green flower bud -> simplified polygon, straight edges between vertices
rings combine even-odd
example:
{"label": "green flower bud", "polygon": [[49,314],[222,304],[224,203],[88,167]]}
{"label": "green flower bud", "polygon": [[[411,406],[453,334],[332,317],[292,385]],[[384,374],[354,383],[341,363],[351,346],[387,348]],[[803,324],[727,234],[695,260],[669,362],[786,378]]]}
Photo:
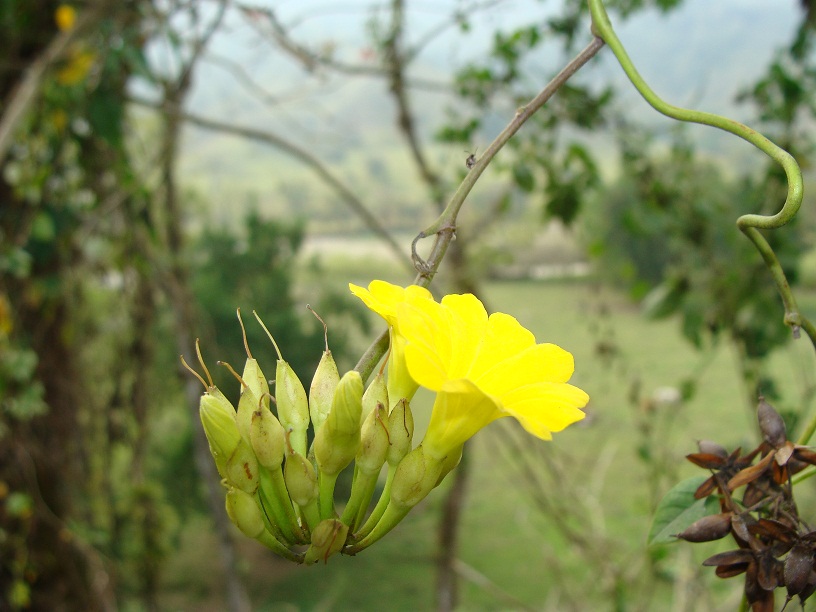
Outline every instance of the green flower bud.
{"label": "green flower bud", "polygon": [[464,444],[456,449],[452,450],[442,461],[442,470],[434,487],[438,486],[451,471],[458,466],[459,462],[461,461]]}
{"label": "green flower bud", "polygon": [[235,419],[238,430],[243,440],[250,445],[250,433],[252,420],[254,412],[258,409],[258,398],[249,387],[242,387],[242,391],[240,396]]}
{"label": "green flower bud", "polygon": [[390,445],[387,456],[388,465],[396,465],[411,451],[414,423],[409,401],[403,398],[394,407],[389,416],[389,423],[388,428],[390,439]]}
{"label": "green flower bud", "polygon": [[334,395],[331,410],[325,422],[316,434],[314,444],[315,457],[319,468],[325,474],[336,475],[354,459],[360,446],[360,421],[362,409],[362,398],[363,390],[362,379],[357,371],[349,371],[340,381]]}
{"label": "green flower bud", "polygon": [[200,402],[200,417],[209,445],[211,453],[214,459],[219,473],[223,478],[226,474],[226,464],[241,439],[236,423],[236,415],[235,410],[223,394],[215,387],[210,387],[207,393],[202,396]]}
{"label": "green flower bud", "polygon": [[318,497],[318,487],[317,476],[314,468],[309,461],[298,453],[291,453],[287,455],[284,471],[284,478],[291,500],[302,507],[306,506]]}
{"label": "green flower bud", "polygon": [[251,495],[257,491],[259,484],[259,472],[257,460],[250,446],[240,439],[234,451],[227,461],[225,477],[230,484],[239,489]]}
{"label": "green flower bud", "polygon": [[363,408],[363,414],[364,418],[377,408],[377,405],[380,404],[386,408],[386,417],[389,406],[387,390],[385,378],[381,373],[378,373],[370,384],[363,396],[362,404]]}
{"label": "green flower bud", "polygon": [[269,469],[277,469],[283,461],[285,450],[285,431],[276,417],[265,406],[253,411],[250,427],[250,443],[259,463]]}
{"label": "green flower bud", "polygon": [[277,362],[276,375],[276,391],[275,395],[279,420],[286,430],[290,431],[290,441],[295,450],[302,455],[306,455],[306,433],[310,419],[308,403],[306,392],[301,382],[289,364],[280,358]]}
{"label": "green flower bud", "polygon": [[320,522],[312,532],[311,545],[305,554],[304,563],[311,564],[321,560],[325,563],[331,555],[341,550],[345,544],[346,538],[348,534],[348,527],[337,519],[327,519]]}
{"label": "green flower bud", "polygon": [[258,537],[264,532],[265,528],[261,512],[253,496],[239,489],[234,488],[230,488],[226,495],[226,510],[230,519],[239,529],[246,536],[254,539]]}
{"label": "green flower bud", "polygon": [[[369,413],[362,426],[361,433],[361,445],[355,459],[356,467],[364,474],[376,474],[385,462],[390,447],[389,434],[387,427],[387,413],[386,404],[378,403],[373,411]],[[363,396],[363,403],[365,406],[365,396]]]}
{"label": "green flower bud", "polygon": [[311,384],[309,394],[309,408],[314,430],[318,431],[326,419],[331,409],[334,394],[340,379],[339,373],[334,359],[330,350],[324,351]]}
{"label": "green flower bud", "polygon": [[444,460],[438,460],[426,455],[421,445],[404,457],[398,466],[392,483],[391,494],[391,502],[402,508],[410,508],[414,506],[427,496],[430,491],[436,486],[444,465]]}
{"label": "green flower bud", "polygon": [[257,399],[264,401],[266,407],[270,406],[268,397],[269,391],[269,387],[268,382],[256,360],[248,357],[241,377]]}

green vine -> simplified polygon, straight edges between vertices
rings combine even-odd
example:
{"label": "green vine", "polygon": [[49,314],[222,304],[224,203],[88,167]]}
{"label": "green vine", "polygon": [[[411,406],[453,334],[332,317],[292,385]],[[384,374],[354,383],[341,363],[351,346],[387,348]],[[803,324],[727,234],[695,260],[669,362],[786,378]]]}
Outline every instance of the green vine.
{"label": "green vine", "polygon": [[[772,275],[785,308],[784,323],[792,328],[794,337],[799,338],[800,329],[804,330],[816,349],[816,327],[800,311],[784,272],[771,246],[759,230],[777,229],[791,221],[800,209],[803,197],[803,181],[800,168],[794,157],[758,132],[734,120],[706,112],[681,108],[665,102],[648,86],[636,69],[612,27],[611,23],[601,0],[588,0],[592,21],[592,32],[610,47],[630,81],[646,101],[658,112],[676,120],[707,125],[732,133],[753,145],[780,165],[784,170],[788,184],[786,200],[779,211],[772,215],[746,214],[739,217],[736,222],[738,227],[753,243]],[[798,443],[803,444],[807,442],[816,428],[816,415]]]}

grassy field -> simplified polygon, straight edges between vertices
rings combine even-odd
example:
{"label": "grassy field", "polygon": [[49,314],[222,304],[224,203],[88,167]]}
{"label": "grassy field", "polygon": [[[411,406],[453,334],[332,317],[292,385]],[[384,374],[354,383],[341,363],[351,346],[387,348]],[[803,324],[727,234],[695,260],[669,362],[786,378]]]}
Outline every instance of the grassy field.
{"label": "grassy field", "polygon": [[[588,281],[488,283],[484,289],[490,309],[512,313],[542,341],[553,341],[575,354],[576,372],[572,381],[591,395],[586,422],[557,435],[550,444],[524,437],[510,420],[496,423],[477,435],[467,449],[470,471],[459,555],[462,578],[461,610],[735,610],[742,580],[720,581],[698,563],[709,555],[733,547],[729,541],[706,546],[681,544],[648,551],[645,544],[655,501],[676,481],[702,472],[684,459],[700,439],[714,439],[729,448],[756,446],[755,424],[736,371],[736,357],[726,344],[701,354],[681,338],[676,320],[646,321],[625,297]],[[250,542],[242,542],[242,563],[259,611],[320,610],[433,610],[436,516],[445,491],[437,490],[384,540],[355,558],[333,557],[326,566],[296,567],[277,561],[272,554]],[[167,609],[218,609],[217,579],[213,579],[209,535],[187,538],[168,569]],[[768,366],[785,395],[779,403],[798,407],[803,388],[794,375],[813,383],[816,361],[805,339],[777,351]],[[696,393],[687,401],[662,403],[653,399],[689,379],[696,381]],[[428,421],[428,405],[419,398],[413,403],[420,424]],[[349,274],[325,274],[325,282],[344,284]],[[199,589],[201,602],[190,603],[190,591]]]}

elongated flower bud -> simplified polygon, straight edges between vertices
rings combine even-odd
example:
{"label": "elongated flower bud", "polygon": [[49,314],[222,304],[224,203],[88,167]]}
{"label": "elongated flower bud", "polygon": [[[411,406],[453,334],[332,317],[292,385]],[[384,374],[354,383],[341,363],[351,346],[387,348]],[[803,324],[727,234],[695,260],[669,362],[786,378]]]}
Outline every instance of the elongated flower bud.
{"label": "elongated flower bud", "polygon": [[239,529],[243,534],[251,538],[256,538],[262,534],[265,528],[261,512],[253,496],[239,489],[234,488],[230,488],[226,495],[226,510],[230,519]]}
{"label": "elongated flower bud", "polygon": [[291,453],[287,455],[284,471],[284,478],[291,500],[303,508],[317,498],[318,492],[318,487],[317,476],[313,466],[307,459],[297,453]]}
{"label": "elongated flower bud", "polygon": [[202,396],[200,402],[200,417],[209,445],[211,453],[214,459],[219,473],[223,478],[226,474],[226,463],[235,450],[241,439],[235,420],[236,415],[235,410],[223,394],[215,387],[210,387],[209,391]]}
{"label": "elongated flower bud", "polygon": [[253,358],[248,358],[245,363],[245,366],[241,377],[257,399],[265,398],[268,406],[268,401],[269,387],[267,379],[263,373],[257,361]]}
{"label": "elongated flower bud", "polygon": [[340,376],[334,359],[330,350],[325,350],[315,372],[309,391],[309,409],[312,422],[315,432],[319,430],[326,419],[331,409],[334,394],[340,380]]}
{"label": "elongated flower bud", "polygon": [[355,458],[360,445],[360,424],[363,389],[362,380],[358,372],[350,371],[341,379],[334,395],[331,410],[325,422],[316,435],[314,445],[315,456],[319,469],[326,474],[337,474]]}
{"label": "elongated flower bud", "polygon": [[245,443],[250,444],[250,431],[254,412],[258,409],[258,399],[250,387],[243,387],[239,400],[235,419],[238,430]]}
{"label": "elongated flower bud", "polygon": [[341,550],[345,543],[349,528],[340,521],[336,519],[327,519],[320,522],[312,532],[311,545],[305,554],[304,563],[311,564],[321,560],[324,562],[333,554]]}
{"label": "elongated flower bud", "polygon": [[[389,438],[389,433],[387,429],[387,410],[383,403],[378,403],[375,409],[369,413],[362,426],[361,433],[361,445],[355,459],[356,466],[364,474],[376,474],[385,462],[390,447]],[[365,395],[363,400],[365,404]]]}
{"label": "elongated flower bud", "polygon": [[390,440],[390,444],[387,456],[387,460],[389,464],[395,466],[411,451],[414,426],[414,423],[409,401],[403,398],[394,407],[389,416],[389,423],[388,428]]}
{"label": "elongated flower bud", "polygon": [[259,485],[260,479],[257,459],[249,445],[240,439],[239,442],[226,464],[226,472],[225,477],[230,484],[239,489],[251,495],[257,491]]}
{"label": "elongated flower bud", "polygon": [[267,408],[263,407],[253,412],[250,429],[250,443],[259,463],[269,469],[277,469],[283,461],[285,450],[285,431],[276,417]]}
{"label": "elongated flower bud", "polygon": [[386,412],[386,418],[390,406],[388,400],[388,396],[385,378],[381,373],[378,373],[371,382],[363,395],[362,404],[362,411],[363,419],[367,418],[369,414],[375,410],[378,404],[384,405]]}
{"label": "elongated flower bud", "polygon": [[457,467],[461,460],[463,452],[464,445],[452,450],[451,450],[442,462],[442,468],[437,480],[435,487],[439,485],[450,472]]}
{"label": "elongated flower bud", "polygon": [[286,430],[290,431],[290,441],[294,449],[302,455],[306,456],[306,434],[310,419],[308,403],[306,392],[301,382],[289,364],[280,358],[277,362],[276,375],[276,391],[275,395],[279,420]]}
{"label": "elongated flower bud", "polygon": [[414,506],[427,496],[430,491],[435,487],[444,466],[442,461],[426,455],[421,445],[404,457],[398,466],[392,483],[391,494],[391,503],[403,508],[410,508]]}

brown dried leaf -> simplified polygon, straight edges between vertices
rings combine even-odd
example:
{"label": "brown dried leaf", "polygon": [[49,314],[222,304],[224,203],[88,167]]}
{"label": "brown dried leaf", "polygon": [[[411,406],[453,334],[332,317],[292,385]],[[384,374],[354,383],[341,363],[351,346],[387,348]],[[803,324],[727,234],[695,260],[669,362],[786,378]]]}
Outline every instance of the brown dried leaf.
{"label": "brown dried leaf", "polygon": [[728,488],[732,491],[756,479],[764,473],[774,457],[774,453],[768,453],[761,461],[754,465],[745,468],[737,473],[728,483]]}
{"label": "brown dried leaf", "polygon": [[795,458],[801,461],[808,463],[812,465],[816,465],[816,452],[808,448],[800,446],[796,446],[794,453]]}
{"label": "brown dried leaf", "polygon": [[770,554],[766,552],[759,555],[757,565],[758,569],[757,576],[757,581],[759,585],[763,590],[770,591],[776,588],[780,583],[781,573],[781,563]]}
{"label": "brown dried leaf", "polygon": [[695,492],[694,497],[696,499],[702,499],[709,496],[716,488],[716,480],[714,477],[710,477],[699,486]]}
{"label": "brown dried leaf", "polygon": [[747,507],[753,507],[766,496],[766,493],[762,487],[756,486],[756,483],[750,483],[746,489],[743,499],[743,505]]}
{"label": "brown dried leaf", "polygon": [[813,569],[814,555],[812,547],[808,544],[800,542],[793,546],[786,558],[784,564],[784,578],[789,597],[800,593],[807,587],[810,575]]}
{"label": "brown dried leaf", "polygon": [[772,473],[774,481],[778,484],[782,484],[786,482],[789,476],[789,472],[787,468],[787,464],[781,465],[775,462],[774,461],[772,468]]}
{"label": "brown dried leaf", "polygon": [[773,590],[767,590],[761,587],[759,583],[758,576],[759,571],[756,564],[752,562],[746,570],[745,593],[747,600],[752,606],[752,612],[773,612],[774,608],[773,603]]}
{"label": "brown dried leaf", "polygon": [[745,549],[737,549],[715,554],[702,562],[702,566],[729,566],[739,564],[746,564],[752,561],[754,557],[753,553],[749,550]]}
{"label": "brown dried leaf", "polygon": [[716,470],[724,465],[726,458],[715,454],[699,452],[701,453],[693,453],[686,456],[687,460],[702,468]]}
{"label": "brown dried leaf", "polygon": [[755,523],[748,526],[748,531],[752,534],[766,537],[775,540],[788,543],[793,541],[796,537],[796,531],[789,526],[776,520],[761,518]]}

